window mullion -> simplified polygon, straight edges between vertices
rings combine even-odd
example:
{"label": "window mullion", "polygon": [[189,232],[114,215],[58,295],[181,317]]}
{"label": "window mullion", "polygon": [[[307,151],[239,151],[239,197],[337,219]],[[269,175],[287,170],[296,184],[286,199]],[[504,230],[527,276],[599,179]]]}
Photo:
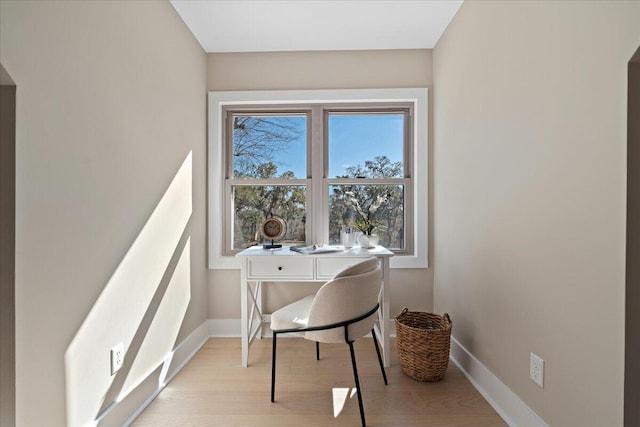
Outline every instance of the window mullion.
{"label": "window mullion", "polygon": [[327,240],[328,234],[327,227],[328,207],[325,201],[328,200],[324,186],[325,168],[325,144],[323,110],[320,106],[314,106],[311,111],[311,148],[310,152],[311,166],[310,198],[307,208],[307,225],[310,229],[308,231],[310,239],[309,243],[323,243]]}
{"label": "window mullion", "polygon": [[304,179],[283,179],[279,178],[267,179],[253,179],[242,178],[238,179],[229,179],[225,181],[232,186],[293,186],[300,185],[298,186],[308,185],[308,180]]}
{"label": "window mullion", "polygon": [[406,185],[410,182],[410,178],[334,178],[332,179],[326,179],[326,185],[374,185],[378,184],[385,185]]}

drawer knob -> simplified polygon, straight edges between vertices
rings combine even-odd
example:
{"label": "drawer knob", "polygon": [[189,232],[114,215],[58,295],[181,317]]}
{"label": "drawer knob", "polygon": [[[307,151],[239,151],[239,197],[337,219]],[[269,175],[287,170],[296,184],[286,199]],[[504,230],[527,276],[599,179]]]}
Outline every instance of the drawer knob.
{"label": "drawer knob", "polygon": [[278,266],[278,270],[281,271],[283,270],[283,267],[282,266]]}

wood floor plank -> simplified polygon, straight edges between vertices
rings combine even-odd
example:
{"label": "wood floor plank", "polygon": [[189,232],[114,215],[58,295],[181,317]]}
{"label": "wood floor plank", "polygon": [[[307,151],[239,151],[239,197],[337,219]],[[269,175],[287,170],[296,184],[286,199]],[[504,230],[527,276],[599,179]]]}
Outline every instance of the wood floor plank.
{"label": "wood floor plank", "polygon": [[[348,347],[344,344],[321,344],[321,361],[315,360],[315,347],[313,342],[296,338],[279,340],[276,391],[276,403],[271,403],[269,398],[271,374],[271,339],[255,340],[250,352],[249,367],[240,367],[240,340],[235,338],[218,338],[209,340],[183,369],[132,424],[137,427],[158,426],[279,426],[360,426],[360,419]],[[483,427],[506,426],[504,422],[454,365],[450,364],[444,379],[434,383],[415,381],[403,373],[397,359],[395,344],[392,340],[392,366],[386,370],[390,385],[384,385],[371,338],[357,341],[355,348],[368,426],[466,426]]]}

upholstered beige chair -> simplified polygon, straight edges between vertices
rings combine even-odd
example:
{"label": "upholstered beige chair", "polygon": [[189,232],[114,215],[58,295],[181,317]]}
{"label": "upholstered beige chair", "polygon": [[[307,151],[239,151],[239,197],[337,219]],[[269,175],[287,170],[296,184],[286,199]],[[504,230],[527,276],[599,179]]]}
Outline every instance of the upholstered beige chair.
{"label": "upholstered beige chair", "polygon": [[278,310],[271,315],[271,327],[273,331],[271,401],[275,401],[276,344],[278,335],[284,333],[293,334],[316,342],[316,356],[319,360],[319,342],[332,343],[345,342],[349,346],[362,424],[366,425],[353,342],[371,332],[385,384],[387,380],[379,348],[373,327],[377,319],[378,299],[382,283],[381,271],[377,258],[369,258],[342,271],[323,285],[315,295],[311,295]]}

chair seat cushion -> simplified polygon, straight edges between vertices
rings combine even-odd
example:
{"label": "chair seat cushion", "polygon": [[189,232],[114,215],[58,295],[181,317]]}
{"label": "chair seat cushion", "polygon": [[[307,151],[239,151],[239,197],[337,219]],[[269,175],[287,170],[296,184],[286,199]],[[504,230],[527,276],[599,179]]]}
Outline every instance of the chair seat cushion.
{"label": "chair seat cushion", "polygon": [[[305,327],[307,326],[309,314],[314,297],[314,295],[311,295],[304,298],[275,311],[271,316],[271,324],[270,326],[272,330],[279,330]],[[299,336],[304,336],[304,333],[295,333]]]}

